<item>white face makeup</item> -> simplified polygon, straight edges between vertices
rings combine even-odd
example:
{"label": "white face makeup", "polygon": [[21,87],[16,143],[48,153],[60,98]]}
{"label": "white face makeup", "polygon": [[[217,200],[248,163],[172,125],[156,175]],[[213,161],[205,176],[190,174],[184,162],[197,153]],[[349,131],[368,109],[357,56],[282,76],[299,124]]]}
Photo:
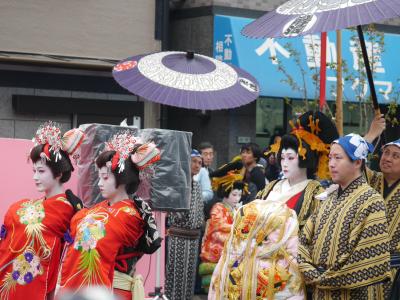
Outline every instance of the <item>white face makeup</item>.
{"label": "white face makeup", "polygon": [[55,178],[51,170],[46,164],[41,161],[43,160],[38,160],[37,162],[33,163],[33,179],[35,183],[37,190],[40,192],[48,193],[50,191],[60,184],[59,182],[59,178]]}
{"label": "white face makeup", "polygon": [[226,202],[233,207],[235,207],[240,200],[242,195],[242,190],[234,189],[230,192],[229,197],[225,198],[225,202]]}
{"label": "white face makeup", "polygon": [[108,167],[104,166],[103,167],[99,169],[98,173],[99,179],[98,185],[100,189],[101,195],[102,193],[103,198],[108,199],[112,198],[113,196],[117,194],[116,179],[114,174],[110,171]]}
{"label": "white face makeup", "polygon": [[290,181],[290,180],[294,180],[303,174],[299,166],[299,158],[297,153],[295,150],[288,148],[290,149],[283,149],[281,153],[281,165],[282,171],[287,179]]}

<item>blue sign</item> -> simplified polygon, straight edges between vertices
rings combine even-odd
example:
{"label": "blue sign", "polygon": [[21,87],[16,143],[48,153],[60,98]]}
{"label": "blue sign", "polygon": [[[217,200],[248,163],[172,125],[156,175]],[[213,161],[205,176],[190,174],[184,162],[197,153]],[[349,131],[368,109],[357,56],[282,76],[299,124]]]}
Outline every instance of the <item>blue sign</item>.
{"label": "blue sign", "polygon": [[[285,97],[302,99],[306,97],[311,100],[319,98],[319,88],[314,80],[320,69],[320,34],[296,38],[268,39],[253,39],[243,36],[240,32],[244,26],[250,23],[254,19],[217,15],[214,18],[214,58],[239,66],[256,77],[260,85],[262,96],[279,97]],[[381,104],[393,101],[399,91],[400,75],[400,35],[384,33],[384,47],[379,43],[376,36],[373,40],[366,36],[366,40],[368,51],[374,62],[374,80],[378,96],[378,100]],[[364,70],[358,39],[354,30],[342,30],[342,59],[345,63],[347,71],[343,73],[344,81],[344,101],[356,101],[369,98],[369,89]],[[337,62],[336,41],[336,33],[331,31],[328,35],[327,50],[327,79],[326,96],[328,100],[334,100],[336,95],[336,75],[335,66]],[[292,85],[287,84],[291,79]]]}

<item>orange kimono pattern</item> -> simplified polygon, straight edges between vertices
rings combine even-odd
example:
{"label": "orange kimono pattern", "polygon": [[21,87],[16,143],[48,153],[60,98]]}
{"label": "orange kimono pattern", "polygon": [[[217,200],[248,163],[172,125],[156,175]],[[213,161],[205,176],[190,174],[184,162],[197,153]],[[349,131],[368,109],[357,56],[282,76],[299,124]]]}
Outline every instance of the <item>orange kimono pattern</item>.
{"label": "orange kimono pattern", "polygon": [[234,210],[226,204],[222,203],[216,203],[212,208],[210,214],[210,218],[207,222],[205,233],[203,238],[200,257],[201,257],[202,262],[208,262],[217,263],[222,253],[224,246],[224,244],[228,237],[233,223]]}
{"label": "orange kimono pattern", "polygon": [[0,300],[16,300],[20,299],[41,300],[46,299],[46,295],[55,290],[62,247],[62,237],[69,227],[70,221],[74,213],[74,209],[63,193],[47,199],[23,199],[11,205],[4,218],[3,233],[0,243]]}
{"label": "orange kimono pattern", "polygon": [[120,249],[125,246],[129,247],[133,247],[137,245],[139,239],[144,232],[144,222],[133,201],[127,199],[111,205],[106,200],[97,204],[89,209],[83,209],[74,216],[71,222],[71,236],[73,241],[68,247],[65,258],[62,264],[61,277],[61,283],[60,287],[64,290],[69,289],[76,291],[85,286],[92,285],[100,285],[111,289],[113,281],[115,261]]}

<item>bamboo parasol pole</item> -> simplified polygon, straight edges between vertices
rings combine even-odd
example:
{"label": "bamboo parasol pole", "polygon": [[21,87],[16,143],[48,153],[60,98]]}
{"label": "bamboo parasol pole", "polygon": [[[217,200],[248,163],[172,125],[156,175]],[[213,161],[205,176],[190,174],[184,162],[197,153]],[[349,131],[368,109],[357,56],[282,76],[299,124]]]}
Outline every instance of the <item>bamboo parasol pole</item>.
{"label": "bamboo parasol pole", "polygon": [[342,77],[343,79],[342,72],[342,37],[341,30],[336,30],[336,35],[337,39],[336,43],[337,57],[337,75],[336,106],[335,119],[337,128],[340,136],[344,135],[343,134],[343,84]]}

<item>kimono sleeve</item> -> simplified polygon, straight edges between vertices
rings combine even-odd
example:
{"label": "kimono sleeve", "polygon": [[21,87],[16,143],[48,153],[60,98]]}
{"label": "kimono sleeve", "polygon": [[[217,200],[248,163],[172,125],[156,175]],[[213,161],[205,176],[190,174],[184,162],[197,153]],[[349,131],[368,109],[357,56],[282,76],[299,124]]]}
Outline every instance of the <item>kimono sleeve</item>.
{"label": "kimono sleeve", "polygon": [[[221,242],[225,242],[226,238],[226,234],[230,232],[232,226],[224,216],[224,208],[220,203],[216,203],[213,207],[210,213],[210,218],[208,222],[210,222],[210,226],[208,228],[209,232],[208,233],[213,235],[214,238]],[[220,232],[224,232],[225,234],[221,235]]]}
{"label": "kimono sleeve", "polygon": [[375,196],[365,205],[356,214],[350,234],[350,239],[345,252],[341,254],[335,264],[328,269],[324,270],[312,264],[309,247],[312,235],[312,219],[308,221],[302,232],[302,243],[300,249],[301,270],[305,278],[306,283],[310,284],[314,284],[320,289],[352,289],[361,287],[384,281],[390,277],[389,260],[390,260],[389,247],[385,209],[384,203],[380,196]]}
{"label": "kimono sleeve", "polygon": [[303,227],[300,233],[300,242],[298,250],[298,260],[299,268],[305,280],[306,284],[313,284],[320,281],[322,273],[312,262],[311,249],[312,242],[312,238],[314,233],[316,214],[313,214],[307,221]]}
{"label": "kimono sleeve", "polygon": [[48,218],[49,225],[48,225],[52,232],[58,237],[62,237],[70,226],[71,220],[74,214],[74,210],[73,206],[69,203],[65,197],[59,197],[52,201],[51,200],[50,204],[45,204],[46,217]]}
{"label": "kimono sleeve", "polygon": [[341,255],[337,263],[322,274],[321,279],[316,285],[322,289],[336,289],[339,287],[343,289],[348,289],[361,287],[384,281],[390,278],[390,262],[389,241],[384,200],[379,195],[371,197],[370,201],[360,209],[358,213],[355,217],[354,226],[351,231],[349,243],[347,247],[347,251]]}
{"label": "kimono sleeve", "polygon": [[10,206],[6,213],[5,213],[3,222],[1,226],[0,239],[0,244],[1,242],[1,241],[6,239],[8,235],[12,225],[13,221],[12,222],[13,216],[13,210],[15,214],[15,209],[13,209],[13,205],[11,206]]}
{"label": "kimono sleeve", "polygon": [[140,238],[144,232],[144,226],[145,224],[139,213],[135,208],[131,208],[131,210],[123,213],[121,216],[121,228],[123,240],[122,242],[124,246],[130,247],[132,246],[136,246]]}

